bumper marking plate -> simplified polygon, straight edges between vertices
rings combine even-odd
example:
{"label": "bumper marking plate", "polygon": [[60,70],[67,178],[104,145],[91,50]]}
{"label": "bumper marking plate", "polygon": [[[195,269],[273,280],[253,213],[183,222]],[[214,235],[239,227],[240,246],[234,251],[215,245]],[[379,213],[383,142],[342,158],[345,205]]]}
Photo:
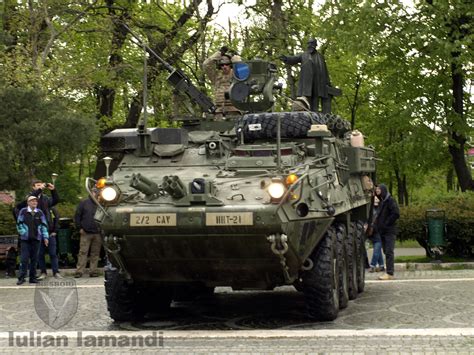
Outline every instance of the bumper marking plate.
{"label": "bumper marking plate", "polygon": [[237,212],[235,213],[229,212],[227,213],[206,213],[206,226],[232,226],[234,225],[238,226],[247,225],[253,225],[253,212]]}
{"label": "bumper marking plate", "polygon": [[175,226],[177,225],[177,219],[175,213],[134,213],[130,215],[130,226],[137,227],[146,227]]}

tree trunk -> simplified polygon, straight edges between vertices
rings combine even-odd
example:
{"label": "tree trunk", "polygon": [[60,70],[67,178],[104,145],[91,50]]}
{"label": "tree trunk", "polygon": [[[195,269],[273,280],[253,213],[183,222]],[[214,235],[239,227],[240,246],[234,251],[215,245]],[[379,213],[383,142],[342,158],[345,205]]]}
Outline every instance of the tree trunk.
{"label": "tree trunk", "polygon": [[405,206],[408,206],[409,204],[409,194],[407,184],[407,178],[405,173],[403,176],[403,182],[404,196]]}
{"label": "tree trunk", "polygon": [[[116,72],[118,67],[124,62],[120,52],[125,42],[128,32],[126,28],[122,25],[129,16],[129,15],[126,9],[118,18],[116,15],[116,10],[114,6],[115,0],[107,0],[106,3],[108,9],[108,13],[111,19],[113,24],[111,46],[111,54],[109,58],[109,72]],[[102,117],[112,118],[116,93],[116,89],[113,87],[105,85],[96,87],[97,107],[98,111],[97,116],[98,120]]]}
{"label": "tree trunk", "polygon": [[396,169],[394,170],[397,182],[397,192],[398,202],[400,205],[404,205],[405,203],[405,199],[404,182],[400,174],[400,170]]}
{"label": "tree trunk", "polygon": [[454,173],[453,166],[448,167],[448,171],[446,177],[447,190],[448,192],[453,191],[454,187]]}
{"label": "tree trunk", "polygon": [[[449,131],[449,136],[450,140],[449,145],[449,153],[451,154],[453,166],[457,176],[461,191],[465,192],[467,190],[474,190],[474,182],[473,180],[465,158],[465,147],[466,139],[465,134],[455,131],[452,124]],[[460,120],[464,121],[466,119],[463,116],[464,111],[463,104],[463,77],[462,70],[457,63],[460,53],[455,51],[452,55],[451,71],[452,75],[453,107],[453,108]]]}

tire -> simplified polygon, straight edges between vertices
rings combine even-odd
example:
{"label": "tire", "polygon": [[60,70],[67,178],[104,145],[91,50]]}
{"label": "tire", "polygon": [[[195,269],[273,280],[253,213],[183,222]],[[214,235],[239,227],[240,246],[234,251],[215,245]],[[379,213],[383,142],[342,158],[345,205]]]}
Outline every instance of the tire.
{"label": "tire", "polygon": [[340,262],[339,263],[338,271],[339,277],[339,308],[343,309],[347,307],[349,302],[349,282],[347,268],[345,241],[347,237],[346,228],[343,224],[339,224],[336,226],[337,246],[337,250]]}
{"label": "tire", "polygon": [[[322,114],[314,112],[270,112],[268,113],[257,113],[247,114],[239,118],[236,122],[236,130],[238,137],[242,132],[245,141],[253,141],[259,139],[275,139],[277,135],[277,120],[279,116],[281,120],[281,138],[303,138],[307,137],[307,133],[312,124],[325,124],[324,117]],[[253,125],[251,131],[249,125]]]}
{"label": "tire", "polygon": [[357,288],[359,293],[363,293],[365,286],[365,265],[366,257],[365,240],[365,236],[363,227],[363,223],[361,221],[357,221],[356,226],[356,237],[357,259]]}
{"label": "tire", "polygon": [[310,257],[314,264],[312,269],[304,271],[302,275],[303,283],[303,292],[305,297],[307,312],[309,317],[321,321],[331,321],[337,318],[339,310],[339,278],[337,272],[337,267],[339,259],[337,251],[337,242],[336,233],[332,227],[326,233],[313,253]]}
{"label": "tire", "polygon": [[358,295],[357,270],[358,258],[357,260],[356,238],[355,239],[356,231],[356,227],[355,223],[351,223],[350,229],[347,235],[346,241],[345,243],[346,247],[347,261],[348,287],[349,299],[352,300],[356,299]]}
{"label": "tire", "polygon": [[160,293],[146,292],[140,289],[134,284],[129,282],[119,273],[118,269],[111,267],[105,267],[105,288],[107,307],[111,318],[115,321],[130,321],[141,320],[149,310],[162,309],[170,305],[171,299],[168,295]]}

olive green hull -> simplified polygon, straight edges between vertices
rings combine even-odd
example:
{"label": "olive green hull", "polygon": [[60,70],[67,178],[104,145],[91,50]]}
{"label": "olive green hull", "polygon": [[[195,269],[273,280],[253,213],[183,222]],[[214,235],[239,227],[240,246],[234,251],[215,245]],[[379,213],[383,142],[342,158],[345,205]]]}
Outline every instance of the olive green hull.
{"label": "olive green hull", "polygon": [[[146,282],[157,283],[183,283],[198,282],[207,286],[231,286],[235,288],[269,288],[293,282],[298,276],[304,261],[317,244],[334,218],[309,219],[294,221],[287,221],[284,214],[265,213],[253,211],[254,225],[244,226],[205,226],[204,213],[177,213],[177,227],[122,227],[116,230],[112,226],[117,225],[117,219],[121,219],[124,224],[130,223],[128,214],[121,215],[114,212],[115,220],[106,219],[101,223],[106,235],[118,236],[121,251],[119,254],[127,271],[134,281],[142,283]],[[267,238],[277,234],[284,234],[288,236],[288,250],[284,255],[289,275],[284,275],[280,257],[272,251],[271,244]],[[113,254],[109,252],[109,259],[117,266],[117,260]],[[283,244],[278,244],[273,247],[279,249],[283,248]],[[114,249],[114,245],[108,245],[109,249]],[[272,207],[273,212],[277,207]]]}

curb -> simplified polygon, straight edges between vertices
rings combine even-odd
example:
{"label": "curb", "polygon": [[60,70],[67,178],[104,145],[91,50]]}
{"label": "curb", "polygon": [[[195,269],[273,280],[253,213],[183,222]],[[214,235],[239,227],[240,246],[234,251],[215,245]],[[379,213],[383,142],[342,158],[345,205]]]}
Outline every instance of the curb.
{"label": "curb", "polygon": [[441,262],[437,263],[436,262],[424,263],[417,263],[408,262],[404,263],[395,263],[395,271],[408,271],[425,270],[423,271],[430,270],[448,270],[457,269],[455,270],[462,269],[474,269],[474,262],[449,262],[445,263]]}

